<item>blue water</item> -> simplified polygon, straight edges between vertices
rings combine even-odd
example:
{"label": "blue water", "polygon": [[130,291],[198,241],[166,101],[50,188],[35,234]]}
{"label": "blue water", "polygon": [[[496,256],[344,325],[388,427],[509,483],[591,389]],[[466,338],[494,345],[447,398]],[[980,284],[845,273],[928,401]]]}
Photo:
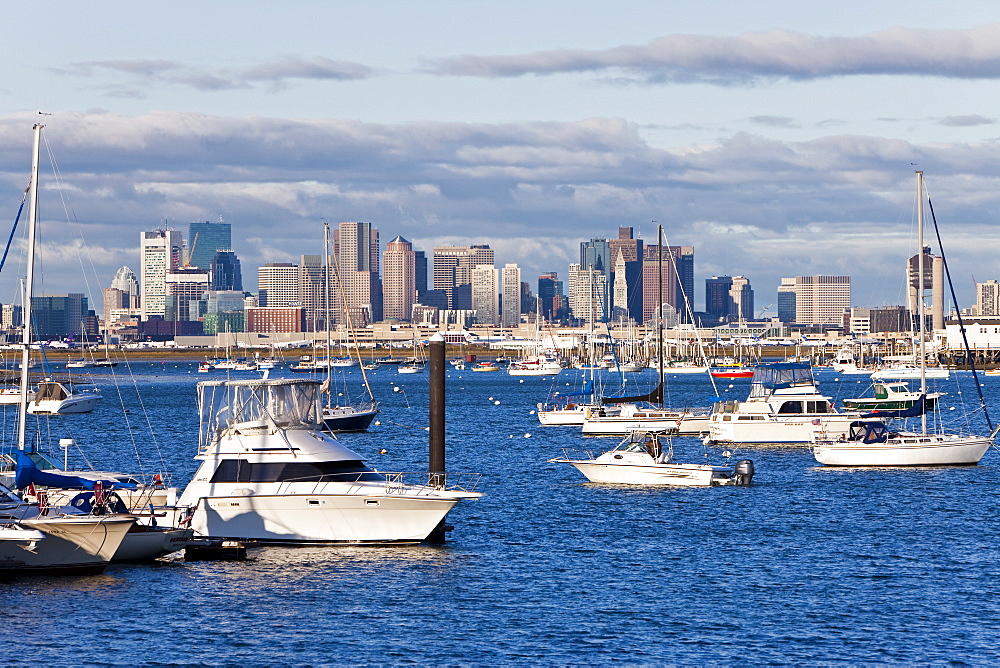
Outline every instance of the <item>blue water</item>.
{"label": "blue water", "polygon": [[[482,501],[461,504],[448,518],[455,527],[446,545],[391,548],[261,548],[246,562],[184,562],[181,558],[147,566],[112,566],[102,576],[21,580],[0,585],[6,620],[0,632],[5,664],[286,664],[873,663],[997,663],[996,637],[1000,627],[1000,540],[994,500],[1000,482],[999,453],[990,450],[979,467],[906,470],[829,470],[817,467],[808,449],[789,447],[740,451],[756,462],[757,474],[750,488],[675,489],[619,488],[589,484],[570,466],[546,463],[564,447],[611,447],[614,439],[586,439],[570,428],[541,428],[531,410],[551,388],[576,381],[578,372],[563,372],[558,380],[451,371],[448,383],[448,468],[483,472]],[[53,440],[71,433],[95,467],[136,470],[136,451],[154,473],[160,455],[182,487],[192,472],[197,429],[194,364],[142,364],[115,371],[123,381],[133,375],[156,435],[154,446],[133,389],[120,390],[133,406],[123,422],[115,386],[100,376],[106,399],[94,414],[52,418],[40,423]],[[427,461],[426,376],[398,376],[393,369],[378,369],[372,381],[385,410],[373,433],[341,437],[383,470],[424,470]],[[669,388],[672,405],[703,405],[713,391],[704,378],[676,377]],[[866,384],[824,373],[820,387],[839,398],[863,395]],[[943,382],[945,407],[975,401],[967,374],[955,374],[967,386],[961,395],[953,380]],[[703,446],[692,438],[674,444],[680,459],[699,461]],[[1000,409],[1000,378],[983,379],[992,409]],[[722,396],[742,399],[748,386],[740,381],[720,386]],[[649,372],[632,378],[637,388],[654,379]]]}

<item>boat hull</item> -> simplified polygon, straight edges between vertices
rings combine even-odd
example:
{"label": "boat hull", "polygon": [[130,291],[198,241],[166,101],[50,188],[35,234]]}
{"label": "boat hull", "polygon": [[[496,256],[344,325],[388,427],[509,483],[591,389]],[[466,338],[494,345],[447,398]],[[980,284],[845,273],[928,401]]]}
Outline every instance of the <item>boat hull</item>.
{"label": "boat hull", "polygon": [[378,409],[360,410],[350,407],[332,407],[323,411],[324,431],[337,433],[360,432],[366,432],[378,413]]}
{"label": "boat hull", "polygon": [[125,535],[111,562],[147,562],[179,551],[185,548],[194,535],[193,529],[185,528],[160,528],[137,525]]}
{"label": "boat hull", "polygon": [[133,516],[119,516],[99,518],[83,515],[71,516],[58,517],[38,517],[18,523],[24,529],[0,529],[0,578],[21,575],[68,575],[101,573],[114,556],[126,534],[135,521]]}
{"label": "boat hull", "polygon": [[239,539],[278,544],[361,544],[418,543],[427,538],[460,499],[456,498],[346,494],[303,494],[280,495],[215,496],[199,499],[191,520],[191,527],[201,534],[230,539]]}
{"label": "boat hull", "polygon": [[93,411],[102,397],[97,394],[89,394],[85,396],[75,395],[67,399],[59,400],[53,400],[31,401],[28,405],[28,414],[61,414],[84,413]]}
{"label": "boat hull", "polygon": [[566,460],[581,472],[592,483],[705,487],[715,485],[728,484],[733,469],[708,465],[686,464],[634,464],[630,463],[616,464],[593,461]]}

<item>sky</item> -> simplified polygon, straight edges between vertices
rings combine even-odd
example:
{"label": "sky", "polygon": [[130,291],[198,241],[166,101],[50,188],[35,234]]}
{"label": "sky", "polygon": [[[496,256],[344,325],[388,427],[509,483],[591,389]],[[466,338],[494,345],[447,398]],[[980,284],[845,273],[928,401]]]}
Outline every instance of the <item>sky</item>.
{"label": "sky", "polygon": [[[905,258],[916,252],[914,169],[924,172],[961,307],[974,302],[974,282],[998,278],[1000,203],[1000,17],[991,1],[916,2],[686,1],[326,2],[52,2],[7,4],[0,70],[0,189],[9,232],[29,177],[32,123],[45,122],[41,188],[41,293],[85,292],[99,309],[101,291],[124,264],[138,272],[141,231],[221,220],[230,223],[247,290],[256,288],[256,267],[322,252],[322,223],[367,220],[379,229],[383,244],[400,234],[429,253],[435,245],[489,243],[499,265],[516,261],[535,290],[535,276],[579,260],[579,242],[630,226],[651,244],[661,223],[669,244],[696,247],[696,309],[703,306],[705,277],[745,275],[754,287],[758,314],[773,315],[781,277],[820,274],[851,275],[856,307],[903,304]],[[14,302],[23,263],[14,253],[0,272],[0,302]]]}

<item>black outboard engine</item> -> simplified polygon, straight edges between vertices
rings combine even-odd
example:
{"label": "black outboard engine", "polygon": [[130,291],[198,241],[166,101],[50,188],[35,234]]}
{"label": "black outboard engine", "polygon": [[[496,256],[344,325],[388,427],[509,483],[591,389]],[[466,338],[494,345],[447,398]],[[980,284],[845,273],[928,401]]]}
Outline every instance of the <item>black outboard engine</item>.
{"label": "black outboard engine", "polygon": [[750,485],[755,471],[753,460],[745,459],[737,462],[734,467],[733,482],[735,485],[744,486]]}

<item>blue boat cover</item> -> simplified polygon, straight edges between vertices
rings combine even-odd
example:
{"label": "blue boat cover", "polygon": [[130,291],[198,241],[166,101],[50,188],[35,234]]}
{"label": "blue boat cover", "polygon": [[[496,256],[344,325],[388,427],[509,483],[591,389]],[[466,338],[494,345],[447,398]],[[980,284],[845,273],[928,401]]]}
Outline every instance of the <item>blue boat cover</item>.
{"label": "blue boat cover", "polygon": [[779,389],[805,383],[813,383],[811,368],[809,364],[790,362],[781,362],[758,365],[755,369],[751,383],[769,389]]}
{"label": "blue boat cover", "polygon": [[[17,462],[15,472],[15,488],[20,489],[26,488],[31,484],[69,489],[80,489],[95,490],[95,481],[71,475],[49,473],[38,469],[34,461],[23,452],[19,450],[17,454]],[[135,489],[135,485],[116,481],[103,481],[103,489]]]}

